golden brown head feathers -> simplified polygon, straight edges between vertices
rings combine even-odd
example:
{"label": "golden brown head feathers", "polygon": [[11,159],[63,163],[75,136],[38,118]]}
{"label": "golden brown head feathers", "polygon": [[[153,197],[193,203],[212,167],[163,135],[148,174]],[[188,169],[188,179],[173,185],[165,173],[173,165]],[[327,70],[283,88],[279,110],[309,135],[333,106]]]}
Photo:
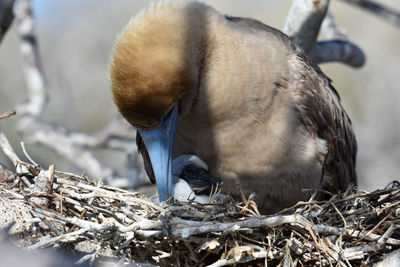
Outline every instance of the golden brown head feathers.
{"label": "golden brown head feathers", "polygon": [[129,23],[122,31],[117,39],[110,65],[110,76],[114,100],[123,116],[134,126],[142,128],[148,128],[156,126],[172,106],[189,91],[197,90],[198,76],[203,51],[202,47],[202,35],[197,33],[205,23],[197,22],[198,14],[207,11],[208,7],[197,2],[177,1],[168,1],[154,5],[138,14]]}

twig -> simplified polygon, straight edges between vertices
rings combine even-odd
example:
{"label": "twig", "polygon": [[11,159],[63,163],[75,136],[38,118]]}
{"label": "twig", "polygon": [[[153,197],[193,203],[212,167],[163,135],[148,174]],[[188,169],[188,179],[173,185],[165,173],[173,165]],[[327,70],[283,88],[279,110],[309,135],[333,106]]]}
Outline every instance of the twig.
{"label": "twig", "polygon": [[389,8],[381,4],[374,1],[366,0],[342,0],[342,1],[355,5],[364,9],[372,13],[397,26],[400,26],[400,12]]}
{"label": "twig", "polygon": [[259,252],[255,252],[250,255],[246,257],[244,257],[238,260],[234,258],[228,259],[222,259],[210,265],[207,265],[207,267],[212,267],[229,266],[234,265],[238,263],[244,263],[252,261],[259,259],[262,259],[267,257],[267,252],[265,251],[261,251]]}
{"label": "twig", "polygon": [[329,0],[313,1],[315,0],[294,0],[286,20],[283,30],[287,35],[291,37],[294,42],[307,54],[311,53],[313,51],[317,37],[319,32],[320,26],[324,18],[328,8],[329,4]]}
{"label": "twig", "polygon": [[396,228],[397,227],[393,224],[390,225],[390,226],[384,234],[384,235],[381,236],[377,242],[377,247],[378,249],[382,248],[384,244],[388,242],[388,240],[390,237],[394,232]]}
{"label": "twig", "polygon": [[[365,57],[361,49],[356,45],[350,42],[344,32],[338,26],[332,14],[328,12],[329,0],[294,0],[292,5],[283,30],[293,41],[306,54],[317,63],[333,62],[335,61],[344,63],[354,67],[361,67],[365,61]],[[317,42],[317,38],[321,28],[322,42]]]}
{"label": "twig", "polygon": [[39,166],[39,164],[34,161],[27,152],[26,149],[24,142],[21,141],[20,144],[24,154],[31,163],[37,166]]}
{"label": "twig", "polygon": [[217,232],[221,231],[224,232],[237,231],[243,228],[269,227],[274,227],[279,225],[288,224],[299,225],[303,226],[308,223],[303,217],[297,214],[291,215],[281,215],[268,218],[253,218],[246,220],[238,222],[232,223],[213,223],[209,225],[205,225],[201,226],[188,228],[184,229],[176,229],[171,231],[171,235],[183,238],[187,238],[192,235],[203,233]]}
{"label": "twig", "polygon": [[50,166],[48,171],[41,170],[36,179],[34,187],[32,191],[33,194],[41,194],[46,195],[44,196],[37,196],[31,198],[31,200],[34,204],[39,205],[44,207],[48,207],[49,203],[49,199],[46,196],[48,196],[52,195],[53,182],[54,176],[54,164],[50,165]]}
{"label": "twig", "polygon": [[7,157],[11,160],[15,167],[17,165],[20,160],[19,158],[10,144],[7,138],[3,132],[1,131],[1,127],[0,130],[0,146]]}
{"label": "twig", "polygon": [[336,212],[340,217],[343,223],[343,228],[346,229],[347,229],[347,223],[345,219],[342,214],[335,205],[334,203],[331,203],[332,206]]}
{"label": "twig", "polygon": [[28,247],[27,249],[34,250],[47,247],[54,244],[58,242],[71,242],[75,241],[78,237],[88,231],[90,229],[81,229],[79,230],[71,233],[67,233],[62,235],[47,239],[43,239],[43,241],[40,241],[37,243]]}
{"label": "twig", "polygon": [[60,216],[59,214],[47,211],[43,209],[39,208],[34,208],[34,211],[39,215],[45,216],[45,218],[50,219],[55,219],[64,222],[70,223],[78,226],[78,227],[86,229],[90,231],[94,231],[111,230],[112,227],[80,219],[75,217],[71,218],[63,216]]}
{"label": "twig", "polygon": [[[318,224],[313,226],[320,234],[325,235],[333,234],[338,236],[342,234],[345,237],[355,237],[369,241],[374,241],[381,237],[380,235],[374,234],[368,234],[368,235],[360,231],[356,230],[349,230],[344,229],[345,231],[344,233],[343,230],[339,228],[325,225]],[[400,244],[400,240],[392,238],[388,238],[386,241],[386,244],[399,246]]]}
{"label": "twig", "polygon": [[0,121],[1,119],[10,118],[8,117],[12,116],[16,114],[16,111],[9,111],[11,112],[6,112],[2,114],[0,114]]}
{"label": "twig", "polygon": [[[163,208],[151,202],[132,196],[135,194],[130,192],[131,196],[127,196],[121,193],[116,192],[112,192],[99,188],[89,185],[77,182],[79,183],[71,183],[75,186],[79,188],[90,190],[92,192],[85,194],[76,194],[73,196],[80,199],[86,199],[96,197],[103,197],[115,199],[128,203],[133,203],[141,205],[145,205],[161,212],[165,210]],[[61,178],[57,178],[57,182],[63,184],[72,184],[67,180]],[[64,193],[74,194],[72,191],[64,190]]]}
{"label": "twig", "polygon": [[351,42],[338,40],[329,41],[318,42],[315,47],[315,48],[309,55],[314,61],[318,63],[335,62],[341,62],[356,68],[363,66],[365,62],[365,58],[364,54],[360,48]]}
{"label": "twig", "polygon": [[337,23],[335,18],[330,9],[329,8],[324,19],[321,25],[320,32],[320,38],[325,41],[328,40],[335,40],[348,41],[349,39],[347,35],[345,30],[341,28],[340,27]]}
{"label": "twig", "polygon": [[368,231],[366,235],[368,236],[369,235],[373,233],[374,233],[374,231],[380,227],[382,223],[384,223],[391,215],[390,213],[388,214],[377,224],[369,231]]}
{"label": "twig", "polygon": [[[87,209],[84,209],[79,216],[79,220],[80,218],[81,220],[87,211]],[[77,226],[75,223],[70,229],[69,232],[73,232]]]}
{"label": "twig", "polygon": [[28,97],[28,101],[18,108],[22,115],[28,114],[36,117],[40,116],[46,102],[46,95],[44,74],[41,66],[37,41],[34,32],[34,20],[32,15],[31,2],[30,0],[20,0],[16,9],[17,19],[17,23],[20,35],[21,45],[20,50],[22,57],[22,63],[25,75]]}

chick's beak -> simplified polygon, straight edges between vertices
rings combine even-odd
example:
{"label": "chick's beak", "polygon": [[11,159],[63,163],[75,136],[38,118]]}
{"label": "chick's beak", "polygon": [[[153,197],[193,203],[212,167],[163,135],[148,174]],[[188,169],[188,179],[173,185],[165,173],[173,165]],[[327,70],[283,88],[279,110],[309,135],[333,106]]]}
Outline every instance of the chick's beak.
{"label": "chick's beak", "polygon": [[149,129],[138,129],[146,147],[149,155],[156,181],[160,202],[165,200],[174,195],[173,189],[172,172],[172,155],[174,138],[178,109],[176,104],[163,119],[157,128]]}

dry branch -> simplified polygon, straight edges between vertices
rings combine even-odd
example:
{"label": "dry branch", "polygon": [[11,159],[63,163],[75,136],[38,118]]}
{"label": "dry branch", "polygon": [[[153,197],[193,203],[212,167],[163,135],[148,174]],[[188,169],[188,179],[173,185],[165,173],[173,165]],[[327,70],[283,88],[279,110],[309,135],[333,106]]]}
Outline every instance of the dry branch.
{"label": "dry branch", "polygon": [[364,54],[360,48],[354,44],[348,41],[335,40],[333,41],[318,42],[310,56],[313,60],[319,63],[336,62],[341,62],[353,67],[359,67],[363,66],[365,62],[365,58]]}
{"label": "dry branch", "polygon": [[30,0],[19,0],[16,10],[17,20],[17,24],[19,31],[21,43],[20,50],[22,58],[22,65],[24,70],[28,96],[27,102],[23,104],[19,107],[19,110],[22,115],[26,114],[31,116],[38,117],[40,116],[44,107],[46,100],[46,94],[45,81],[41,65],[38,46],[36,37],[34,33],[34,20],[32,14],[31,4]]}
{"label": "dry branch", "polygon": [[[9,159],[13,162],[14,166],[16,166],[19,159],[15,152],[14,151],[7,138],[0,128],[0,147]],[[9,111],[11,112],[6,112],[2,114],[0,114],[0,120],[3,119],[8,118],[16,114],[16,112],[14,111]],[[9,176],[9,171],[4,166],[0,165],[0,170],[2,174],[0,176],[4,178],[4,177]]]}
{"label": "dry branch", "polygon": [[302,48],[305,53],[308,54],[313,51],[319,32],[320,27],[323,20],[328,9],[329,4],[330,0],[313,1],[315,0],[294,0],[285,23],[283,30],[298,46]]}
{"label": "dry branch", "polygon": [[341,0],[343,1],[354,5],[362,8],[372,13],[397,26],[400,26],[400,12],[389,8],[381,4],[374,1],[366,0]]}
{"label": "dry branch", "polygon": [[[333,16],[329,11],[329,0],[323,0],[319,1],[311,0],[294,0],[292,5],[283,30],[294,42],[300,48],[312,59],[318,63],[332,62],[334,61],[344,63],[353,67],[361,67],[365,61],[365,57],[361,49],[357,46],[349,41],[343,30],[339,28]],[[317,38],[320,33],[324,42],[317,42]]]}
{"label": "dry branch", "polygon": [[330,12],[329,8],[324,19],[322,22],[320,30],[320,38],[323,40],[337,40],[348,41],[348,37],[346,31],[340,27],[337,23],[335,18],[331,11]]}
{"label": "dry branch", "polygon": [[[16,10],[18,28],[20,33],[22,62],[24,69],[28,98],[26,102],[21,104],[18,109],[20,115],[17,126],[18,130],[22,133],[25,139],[31,143],[43,145],[50,148],[67,159],[80,169],[85,170],[90,175],[96,177],[102,177],[106,182],[111,183],[117,181],[127,181],[124,185],[136,186],[141,184],[140,178],[143,176],[143,171],[138,163],[138,155],[134,145],[134,135],[128,136],[128,132],[133,133],[132,128],[119,117],[114,120],[100,132],[91,136],[83,133],[75,132],[70,132],[66,129],[60,126],[46,122],[41,119],[41,115],[46,103],[47,97],[47,91],[44,72],[40,60],[38,45],[34,30],[34,20],[30,0],[20,0]],[[131,155],[133,165],[130,166],[130,178],[122,177],[110,167],[95,157],[91,149],[89,149],[95,147],[105,147],[124,151],[127,155]]]}
{"label": "dry branch", "polygon": [[311,58],[315,61],[319,63],[332,62],[336,61],[341,62],[353,67],[360,67],[364,65],[365,61],[365,56],[362,50],[356,45],[349,41],[349,39],[345,31],[339,27],[332,13],[331,13],[329,9],[321,25],[320,34],[322,41],[316,43],[314,50],[310,54]]}
{"label": "dry branch", "polygon": [[8,118],[16,114],[16,111],[9,111],[11,112],[6,112],[2,114],[0,114],[0,120],[3,119]]}
{"label": "dry branch", "polygon": [[0,128],[0,147],[8,158],[11,160],[14,166],[18,166],[17,165],[20,160],[19,158],[10,144],[7,138]]}
{"label": "dry branch", "polygon": [[52,191],[54,176],[54,165],[50,165],[49,170],[47,171],[43,171],[45,170],[40,171],[36,179],[35,184],[32,190],[32,195],[36,194],[40,194],[45,195],[45,196],[34,196],[30,199],[34,205],[38,205],[44,207],[48,207],[49,203],[49,199],[46,197],[47,195],[51,195]]}

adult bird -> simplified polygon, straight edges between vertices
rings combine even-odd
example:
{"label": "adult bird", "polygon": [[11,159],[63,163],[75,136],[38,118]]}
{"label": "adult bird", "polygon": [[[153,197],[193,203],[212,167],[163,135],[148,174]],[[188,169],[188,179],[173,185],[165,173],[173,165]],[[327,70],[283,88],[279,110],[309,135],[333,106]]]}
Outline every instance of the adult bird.
{"label": "adult bird", "polygon": [[356,143],[349,118],[342,107],[337,93],[321,70],[303,55],[285,34],[256,20],[223,15],[207,5],[194,1],[173,0],[153,5],[133,17],[117,38],[110,65],[110,75],[114,100],[123,116],[138,129],[138,144],[145,161],[146,170],[150,178],[156,181],[161,201],[174,194],[171,170],[171,159],[183,154],[195,154],[208,164],[210,174],[223,180],[223,190],[237,196],[236,182],[240,183],[245,195],[254,192],[259,209],[267,213],[274,212],[308,198],[312,189],[320,185],[324,189],[334,192],[345,189],[349,183],[356,183],[355,165]]}

